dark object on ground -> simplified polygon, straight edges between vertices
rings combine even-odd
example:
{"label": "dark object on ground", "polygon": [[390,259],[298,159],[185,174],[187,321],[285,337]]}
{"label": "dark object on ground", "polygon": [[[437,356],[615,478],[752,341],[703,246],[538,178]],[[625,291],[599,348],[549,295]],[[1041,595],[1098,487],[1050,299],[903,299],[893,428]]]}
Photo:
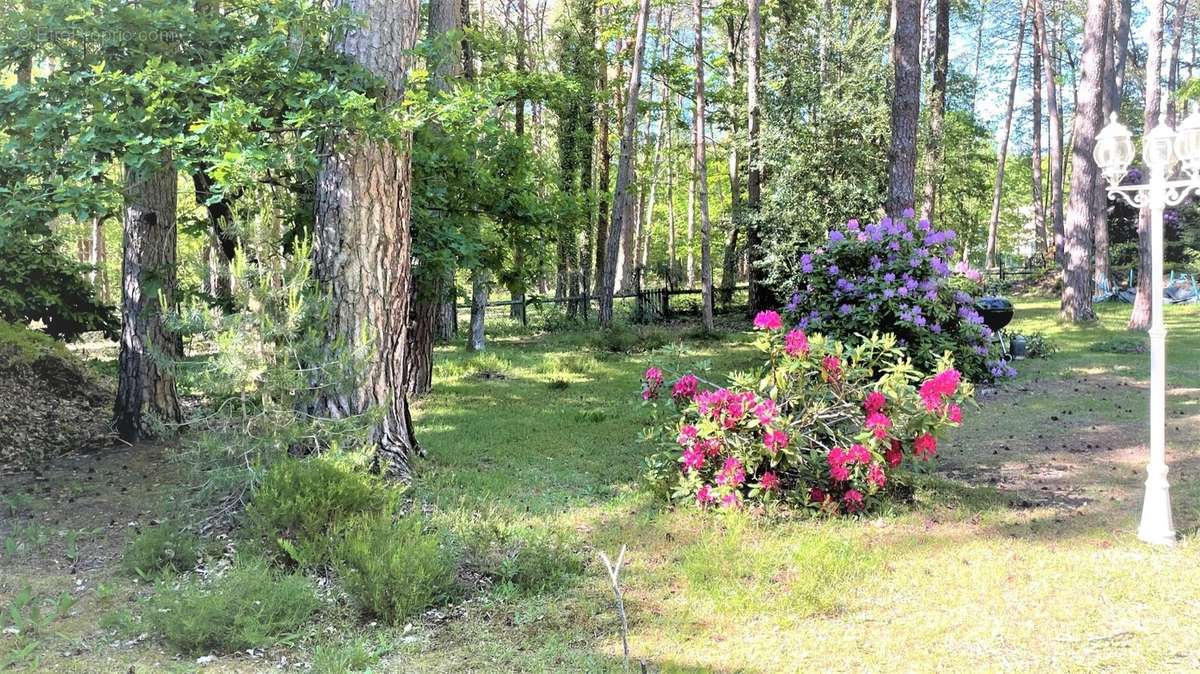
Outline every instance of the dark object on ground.
{"label": "dark object on ground", "polygon": [[45,335],[0,322],[0,430],[0,474],[28,470],[56,456],[99,442],[107,442],[113,391],[100,383],[64,346]]}
{"label": "dark object on ground", "polygon": [[976,301],[975,308],[983,318],[986,325],[993,331],[997,331],[1007,326],[1012,319],[1014,310],[1011,302],[1005,298],[997,297],[982,297]]}

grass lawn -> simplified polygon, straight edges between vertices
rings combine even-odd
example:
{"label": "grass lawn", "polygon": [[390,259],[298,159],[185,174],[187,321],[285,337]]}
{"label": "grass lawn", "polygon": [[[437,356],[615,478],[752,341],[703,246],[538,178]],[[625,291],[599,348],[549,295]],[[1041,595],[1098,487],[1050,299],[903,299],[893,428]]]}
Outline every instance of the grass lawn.
{"label": "grass lawn", "polygon": [[[333,608],[290,646],[250,655],[223,656],[205,666],[117,623],[140,610],[144,588],[118,575],[116,562],[135,522],[144,524],[181,492],[169,449],[143,448],[64,459],[42,474],[3,478],[0,537],[24,542],[0,559],[0,610],[6,610],[25,584],[47,598],[65,592],[79,601],[40,632],[37,660],[21,661],[36,671],[259,671],[305,667],[318,647],[360,637],[387,647],[374,672],[621,672],[621,642],[606,575],[595,555],[628,546],[623,582],[632,656],[663,672],[898,671],[1184,671],[1200,669],[1200,482],[1200,307],[1168,307],[1169,452],[1176,524],[1184,539],[1174,550],[1148,547],[1135,539],[1146,455],[1148,358],[1124,330],[1127,305],[1105,305],[1095,326],[1065,328],[1056,322],[1057,301],[1022,297],[1012,329],[1043,333],[1058,349],[1051,358],[1023,361],[1016,381],[984,393],[957,433],[941,446],[938,470],[922,479],[915,503],[864,519],[773,521],[741,514],[665,508],[639,488],[642,459],[650,449],[636,441],[648,413],[637,398],[639,374],[661,355],[615,355],[594,347],[588,333],[498,336],[484,356],[444,347],[438,354],[434,393],[415,405],[418,434],[428,453],[411,494],[437,522],[486,521],[567,538],[587,565],[571,584],[553,592],[528,595],[500,585],[432,613],[404,628],[365,627]],[[755,363],[747,334],[733,332],[720,341],[683,339],[688,358],[711,359],[714,377]]]}

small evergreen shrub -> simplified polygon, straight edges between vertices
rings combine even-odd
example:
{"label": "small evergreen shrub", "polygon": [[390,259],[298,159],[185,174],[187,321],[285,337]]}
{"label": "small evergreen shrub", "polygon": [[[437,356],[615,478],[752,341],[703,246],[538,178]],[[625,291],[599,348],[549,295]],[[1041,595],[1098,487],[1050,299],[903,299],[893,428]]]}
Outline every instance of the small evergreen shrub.
{"label": "small evergreen shrub", "polygon": [[315,674],[347,674],[353,672],[366,672],[377,662],[384,649],[374,647],[364,639],[354,639],[347,642],[321,645],[314,649],[312,666],[309,671]]}
{"label": "small evergreen shrub", "polygon": [[565,586],[583,571],[583,562],[575,551],[577,546],[562,535],[516,526],[496,517],[483,517],[460,523],[451,529],[452,542],[462,560],[463,567],[500,585],[505,585],[524,593],[552,592]]}
{"label": "small evergreen shrub", "polygon": [[258,487],[246,512],[247,529],[250,533],[267,541],[273,553],[302,567],[321,566],[329,562],[333,534],[338,525],[359,514],[385,511],[395,503],[396,491],[379,477],[327,456],[306,459],[286,458],[273,464]]}
{"label": "small evergreen shrub", "polygon": [[592,344],[594,348],[616,354],[638,353],[652,351],[663,346],[669,341],[666,333],[659,328],[641,326],[635,327],[622,323],[617,323],[596,333],[592,340]]}
{"label": "small evergreen shrub", "polygon": [[193,533],[168,524],[162,524],[144,529],[130,544],[125,553],[122,565],[127,574],[142,577],[148,577],[164,572],[178,573],[194,568],[199,558],[200,542],[197,536]]}
{"label": "small evergreen shrub", "polygon": [[234,567],[210,582],[193,577],[174,587],[162,582],[151,600],[144,618],[152,629],[181,651],[191,653],[215,651],[230,652],[276,644],[297,632],[319,607],[319,601],[311,583],[304,575],[273,572],[264,560],[253,558],[240,559]]}
{"label": "small evergreen shrub", "polygon": [[436,535],[425,533],[421,518],[411,515],[395,519],[386,513],[371,513],[354,518],[342,528],[333,554],[335,568],[344,588],[364,612],[390,623],[395,624],[449,598],[454,588],[456,573],[455,561]]}

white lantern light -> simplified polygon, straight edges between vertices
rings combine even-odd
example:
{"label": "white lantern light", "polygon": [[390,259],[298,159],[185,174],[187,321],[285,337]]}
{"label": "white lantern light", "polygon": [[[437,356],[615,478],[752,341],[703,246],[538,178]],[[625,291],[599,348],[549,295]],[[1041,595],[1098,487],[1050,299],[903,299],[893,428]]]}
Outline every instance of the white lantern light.
{"label": "white lantern light", "polygon": [[1093,154],[1095,161],[1106,178],[1113,185],[1119,184],[1126,174],[1128,167],[1135,155],[1135,149],[1131,134],[1125,126],[1119,123],[1115,111],[1111,117],[1110,123],[1097,135]]}
{"label": "white lantern light", "polygon": [[1194,174],[1200,174],[1200,111],[1194,103],[1191,109],[1191,114],[1180,124],[1175,142],[1175,153],[1183,165],[1184,170]]}
{"label": "white lantern light", "polygon": [[1169,172],[1177,160],[1174,149],[1175,134],[1171,127],[1165,123],[1165,114],[1159,124],[1143,138],[1143,158],[1146,164],[1152,171],[1156,170],[1165,172]]}

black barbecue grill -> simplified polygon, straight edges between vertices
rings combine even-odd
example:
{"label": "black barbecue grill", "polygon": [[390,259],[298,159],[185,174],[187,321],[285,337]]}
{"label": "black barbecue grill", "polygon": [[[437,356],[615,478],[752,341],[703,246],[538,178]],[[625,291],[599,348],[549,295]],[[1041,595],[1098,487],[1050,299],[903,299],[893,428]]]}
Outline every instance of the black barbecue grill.
{"label": "black barbecue grill", "polygon": [[976,310],[982,317],[985,323],[993,332],[997,332],[1009,324],[1012,320],[1014,311],[1012,303],[1005,298],[988,296],[977,299],[975,306]]}

